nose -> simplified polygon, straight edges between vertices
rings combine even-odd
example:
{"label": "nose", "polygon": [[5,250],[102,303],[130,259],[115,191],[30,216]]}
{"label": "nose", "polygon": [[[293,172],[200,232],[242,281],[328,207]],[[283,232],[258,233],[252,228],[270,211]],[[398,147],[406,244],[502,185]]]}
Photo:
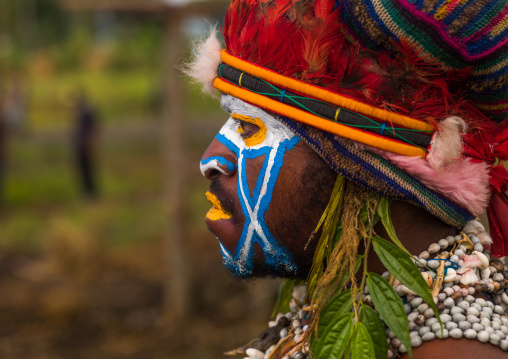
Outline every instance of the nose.
{"label": "nose", "polygon": [[209,180],[213,180],[221,175],[225,175],[229,177],[233,176],[236,173],[237,169],[236,165],[237,161],[235,154],[231,152],[228,148],[215,138],[204,153],[200,163],[200,169],[203,176]]}

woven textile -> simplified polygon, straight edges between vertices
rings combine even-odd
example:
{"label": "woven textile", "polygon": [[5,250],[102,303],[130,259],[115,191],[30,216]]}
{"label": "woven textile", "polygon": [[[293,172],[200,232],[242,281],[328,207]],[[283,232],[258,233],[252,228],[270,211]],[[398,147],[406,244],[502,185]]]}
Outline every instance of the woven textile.
{"label": "woven textile", "polygon": [[360,184],[388,198],[406,201],[412,204],[423,208],[447,224],[460,228],[464,226],[466,222],[475,218],[468,211],[426,187],[420,182],[400,169],[390,162],[370,152],[357,149],[353,142],[341,138],[280,116],[279,119],[316,151],[334,170],[348,179]]}
{"label": "woven textile", "polygon": [[336,7],[340,7],[340,17],[350,38],[362,46],[376,52],[388,49],[396,53],[394,43],[405,42],[417,48],[431,60],[436,60],[446,67],[457,69],[472,68],[472,75],[467,84],[468,90],[468,97],[473,105],[497,122],[508,117],[508,0],[363,0],[359,1],[337,0]]}

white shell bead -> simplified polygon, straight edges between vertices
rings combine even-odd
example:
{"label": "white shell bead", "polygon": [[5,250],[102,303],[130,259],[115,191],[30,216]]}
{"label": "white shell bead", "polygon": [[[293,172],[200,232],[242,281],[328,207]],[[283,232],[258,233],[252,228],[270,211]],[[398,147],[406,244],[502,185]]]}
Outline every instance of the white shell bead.
{"label": "white shell bead", "polygon": [[459,249],[455,250],[454,254],[459,258],[463,256],[464,255],[464,251],[462,249]]}
{"label": "white shell bead", "polygon": [[443,329],[443,330],[442,334],[440,330],[435,333],[436,337],[440,339],[445,339],[449,337],[449,331],[447,329]]}
{"label": "white shell bead", "polygon": [[472,326],[472,330],[473,329],[478,332],[479,332],[485,329],[485,328],[482,324],[478,323],[474,323]]}
{"label": "white shell bead", "polygon": [[497,314],[501,315],[504,314],[504,309],[501,307],[503,306],[497,305],[494,308],[494,312]]}
{"label": "white shell bead", "polygon": [[463,330],[464,331],[472,328],[472,323],[469,322],[464,320],[465,321],[461,321],[457,324],[459,325],[459,329]]}
{"label": "white shell bead", "polygon": [[453,306],[454,304],[454,300],[450,297],[449,297],[445,299],[443,303],[446,306],[444,307],[448,307],[448,308]]}
{"label": "white shell bead", "polygon": [[486,331],[480,331],[479,333],[478,331],[477,337],[479,341],[484,343],[487,342],[488,342],[490,336],[488,332]]}
{"label": "white shell bead", "polygon": [[464,331],[464,337],[468,338],[469,339],[475,339],[477,336],[477,332],[475,330],[471,329],[468,329]]}
{"label": "white shell bead", "polygon": [[466,319],[469,323],[473,324],[474,323],[479,323],[480,321],[481,320],[477,317],[473,315],[467,315]]}
{"label": "white shell bead", "polygon": [[447,248],[449,244],[447,240],[445,239],[441,239],[440,241],[439,239],[438,245],[439,245],[441,249],[443,249]]}
{"label": "white shell bead", "polygon": [[458,328],[458,324],[452,321],[445,323],[446,330],[447,328],[450,331],[456,328]]}
{"label": "white shell bead", "polygon": [[436,338],[434,337],[436,337],[434,333],[429,331],[430,332],[428,332],[423,335],[422,336],[422,340],[425,341],[430,341],[434,339]]}
{"label": "white shell bead", "polygon": [[448,282],[452,282],[457,278],[457,274],[454,268],[448,268],[446,275],[443,279],[443,282],[448,283]]}
{"label": "white shell bead", "polygon": [[423,251],[418,257],[421,259],[425,259],[425,260],[429,258],[430,257],[430,253],[427,251]]}
{"label": "white shell bead", "polygon": [[428,251],[431,255],[432,254],[439,252],[441,248],[438,243],[433,243],[429,246]]}
{"label": "white shell bead", "polygon": [[412,336],[411,339],[411,345],[413,348],[421,346],[423,342],[421,337],[419,336]]}
{"label": "white shell bead", "polygon": [[501,339],[497,334],[493,333],[494,334],[490,334],[489,342],[494,345],[499,345]]}
{"label": "white shell bead", "polygon": [[434,269],[438,268],[441,263],[439,262],[441,261],[435,260],[428,260],[427,262],[427,266],[430,268]]}
{"label": "white shell bead", "polygon": [[453,338],[458,339],[462,338],[463,334],[463,331],[460,329],[456,328],[449,331],[449,335]]}
{"label": "white shell bead", "polygon": [[449,236],[447,237],[446,238],[446,239],[449,244],[449,245],[453,245],[455,242],[455,238],[453,236]]}
{"label": "white shell bead", "polygon": [[257,349],[253,348],[248,348],[245,353],[247,354],[249,358],[254,359],[264,359],[264,353]]}

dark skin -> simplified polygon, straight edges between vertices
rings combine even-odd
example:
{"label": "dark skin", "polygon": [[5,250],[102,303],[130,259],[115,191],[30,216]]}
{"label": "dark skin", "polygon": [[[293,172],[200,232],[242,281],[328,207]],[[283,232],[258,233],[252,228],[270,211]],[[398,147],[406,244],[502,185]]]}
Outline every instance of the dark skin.
{"label": "dark skin", "polygon": [[[266,216],[266,220],[276,239],[285,245],[295,257],[300,267],[299,277],[305,278],[310,270],[316,239],[307,246],[310,235],[314,229],[329,199],[336,175],[324,161],[305,144],[301,141],[288,155],[281,170],[280,181],[276,185],[272,202]],[[418,254],[427,249],[429,245],[449,235],[457,235],[457,229],[445,224],[422,209],[404,202],[394,201],[391,206],[391,218],[399,239],[409,252]],[[433,340],[413,350],[414,358],[423,358],[446,359],[457,357],[462,359],[493,358],[506,358],[506,353],[496,346],[466,339],[458,340],[450,338],[443,340]],[[241,213],[234,210],[236,173],[229,173],[225,175],[211,171],[205,175],[212,183],[211,189],[213,193],[214,186],[224,188],[224,195],[231,198],[218,198],[224,202],[231,201],[230,213]],[[236,222],[224,223],[214,227],[215,233],[226,245],[234,246],[238,224],[242,224],[245,219],[239,215]],[[204,156],[221,155],[233,161],[235,160],[223,145],[214,140]],[[386,270],[375,255],[369,255],[368,270],[379,274]],[[389,238],[380,222],[374,227],[375,233],[384,238]],[[259,165],[253,162],[247,172],[249,182],[249,171],[253,172],[252,178],[256,177]],[[256,256],[256,264],[263,263],[261,251],[257,247]],[[261,269],[254,275],[263,276],[272,274]],[[296,196],[291,191],[306,194],[303,196]],[[407,353],[400,358],[409,358]],[[299,186],[303,181],[305,186]],[[364,251],[359,247],[359,252]]]}

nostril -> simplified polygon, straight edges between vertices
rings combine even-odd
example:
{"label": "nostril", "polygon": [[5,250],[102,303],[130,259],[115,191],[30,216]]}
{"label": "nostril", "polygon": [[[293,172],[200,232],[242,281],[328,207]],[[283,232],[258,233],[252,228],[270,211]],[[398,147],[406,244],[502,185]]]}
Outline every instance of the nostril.
{"label": "nostril", "polygon": [[209,180],[213,180],[220,176],[222,174],[217,169],[209,168],[205,173],[205,177]]}

